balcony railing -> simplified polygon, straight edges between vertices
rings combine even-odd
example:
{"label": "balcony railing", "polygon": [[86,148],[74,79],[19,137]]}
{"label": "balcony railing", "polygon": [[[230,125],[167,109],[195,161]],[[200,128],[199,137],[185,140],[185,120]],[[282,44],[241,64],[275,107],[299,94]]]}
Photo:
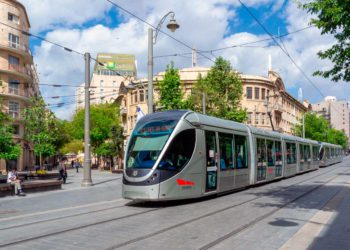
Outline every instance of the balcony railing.
{"label": "balcony railing", "polygon": [[29,98],[30,96],[29,92],[27,91],[29,90],[24,90],[19,88],[3,87],[1,92],[1,88],[0,90],[0,94],[6,94],[18,96]]}
{"label": "balcony railing", "polygon": [[5,113],[9,115],[10,118],[17,120],[22,119],[23,117],[20,110],[11,110],[7,109],[6,111],[5,109]]}
{"label": "balcony railing", "polygon": [[24,74],[30,77],[31,77],[30,73],[29,73],[28,69],[22,66],[17,64],[13,64],[9,63],[8,65],[8,69],[12,71],[15,71],[19,73]]}
{"label": "balcony railing", "polygon": [[124,107],[120,107],[120,113],[123,114],[127,114],[127,109]]}
{"label": "balcony railing", "polygon": [[30,50],[27,45],[11,42],[13,41],[8,41],[8,44],[6,45],[2,43],[0,43],[0,46],[6,46],[10,48],[20,50],[20,51],[28,53],[28,54],[32,55]]}

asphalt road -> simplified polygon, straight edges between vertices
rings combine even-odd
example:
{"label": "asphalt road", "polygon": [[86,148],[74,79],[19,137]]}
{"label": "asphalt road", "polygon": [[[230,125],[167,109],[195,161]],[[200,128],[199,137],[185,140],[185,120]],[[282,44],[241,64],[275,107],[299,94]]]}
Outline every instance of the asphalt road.
{"label": "asphalt road", "polygon": [[95,171],[92,175],[94,186],[87,188],[81,188],[82,173],[69,172],[69,178],[63,190],[32,194],[25,197],[6,197],[0,199],[0,248],[13,249],[331,249],[350,249],[350,217],[348,213],[350,202],[350,159],[346,158],[342,163],[284,180],[214,198],[185,202],[134,204],[121,198],[121,175]]}

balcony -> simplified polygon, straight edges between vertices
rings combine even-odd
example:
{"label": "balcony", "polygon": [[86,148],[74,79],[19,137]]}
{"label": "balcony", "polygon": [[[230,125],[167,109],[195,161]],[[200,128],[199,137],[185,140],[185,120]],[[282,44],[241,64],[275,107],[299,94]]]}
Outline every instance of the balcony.
{"label": "balcony", "polygon": [[120,114],[125,115],[127,114],[127,108],[125,107],[120,107]]}
{"label": "balcony", "polygon": [[13,53],[17,53],[20,54],[25,57],[25,59],[28,63],[32,63],[33,59],[32,54],[28,46],[23,44],[15,43],[11,41],[7,41],[7,43],[5,42],[1,42],[0,44],[0,48],[3,49],[4,49]]}
{"label": "balcony", "polygon": [[25,67],[17,64],[13,64],[9,63],[7,69],[0,69],[1,70],[9,71],[14,74],[18,76],[23,77],[30,81],[32,81],[32,76],[30,70],[29,70]]}
{"label": "balcony", "polygon": [[23,118],[22,113],[21,115],[20,110],[11,110],[7,109],[6,111],[5,109],[5,113],[11,118],[15,120],[22,120]]}
{"label": "balcony", "polygon": [[21,89],[19,88],[3,87],[1,92],[1,88],[0,90],[0,95],[2,95],[10,97],[17,97],[23,100],[28,100],[31,96],[28,90]]}

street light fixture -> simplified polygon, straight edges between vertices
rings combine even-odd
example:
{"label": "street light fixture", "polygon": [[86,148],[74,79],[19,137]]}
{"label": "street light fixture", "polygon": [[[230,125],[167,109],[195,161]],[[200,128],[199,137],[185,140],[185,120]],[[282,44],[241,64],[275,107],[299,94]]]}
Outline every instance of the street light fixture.
{"label": "street light fixture", "polygon": [[163,17],[158,24],[154,35],[153,34],[154,29],[149,27],[148,32],[148,114],[153,113],[153,46],[156,42],[157,36],[161,27],[165,20],[170,14],[171,16],[170,22],[167,24],[167,28],[171,30],[173,32],[181,26],[176,22],[175,18],[175,14],[172,10],[165,15]]}

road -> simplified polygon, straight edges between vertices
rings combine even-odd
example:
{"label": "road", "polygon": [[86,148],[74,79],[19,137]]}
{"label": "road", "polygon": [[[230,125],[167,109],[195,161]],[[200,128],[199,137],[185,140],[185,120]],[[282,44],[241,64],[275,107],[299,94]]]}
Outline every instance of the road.
{"label": "road", "polygon": [[350,240],[348,236],[350,229],[350,217],[348,211],[350,204],[350,158],[346,158],[342,163],[291,178],[218,197],[186,202],[156,203],[136,204],[121,198],[121,175],[95,171],[92,174],[94,186],[87,188],[80,187],[82,173],[69,172],[69,179],[63,190],[32,194],[25,197],[8,197],[0,199],[0,248],[13,249],[307,249],[350,249]]}

